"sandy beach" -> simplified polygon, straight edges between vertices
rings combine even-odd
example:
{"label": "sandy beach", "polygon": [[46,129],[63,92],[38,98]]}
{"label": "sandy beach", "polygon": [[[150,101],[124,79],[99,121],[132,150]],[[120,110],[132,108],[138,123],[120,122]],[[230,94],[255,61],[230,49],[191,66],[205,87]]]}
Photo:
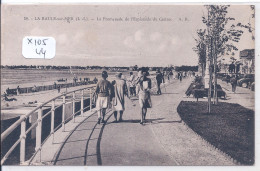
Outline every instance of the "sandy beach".
{"label": "sandy beach", "polygon": [[[102,70],[72,70],[74,71],[66,70],[47,70],[25,69],[1,69],[1,96],[5,92],[7,88],[14,89],[18,86],[21,88],[27,87],[40,86],[49,85],[53,85],[55,81],[57,84],[62,83],[66,83],[64,82],[59,82],[56,80],[63,79],[67,79],[67,83],[73,83],[73,78],[77,76],[79,82],[81,78],[83,81],[85,77],[90,79],[88,80],[93,80],[95,77],[100,80]],[[113,78],[115,74],[115,72],[109,72],[108,70],[109,77]],[[124,75],[128,76],[127,71]]]}
{"label": "sandy beach", "polygon": [[[12,101],[5,101],[3,97],[2,95],[1,99],[1,109],[7,109],[23,107],[25,106],[38,104],[38,103],[42,103],[63,93],[66,92],[66,88],[62,88],[59,94],[57,89],[53,90],[43,91],[31,93],[26,93],[18,95],[8,95],[9,100],[10,99],[16,99]],[[68,73],[66,77],[65,73],[64,75],[64,71],[59,71],[62,73],[60,77],[58,76],[53,76],[53,78],[42,79],[38,80],[37,76],[34,72],[35,79],[23,79],[27,77],[27,75],[24,75],[24,70],[22,75],[18,78],[17,76],[7,79],[7,75],[5,75],[5,78],[1,80],[1,95],[5,92],[8,87],[11,88],[16,88],[18,84],[19,83],[20,88],[34,86],[34,85],[38,86],[45,85],[52,85],[57,78],[68,78],[67,84],[68,83],[72,83],[73,81],[73,77]],[[82,78],[87,77],[91,79],[89,80],[92,80],[96,77],[98,80],[101,79],[101,74],[99,74],[103,71],[81,71],[82,75],[77,78]],[[67,91],[70,91],[79,89],[90,86],[95,86],[95,84],[88,84],[90,85],[85,85],[67,88]],[[115,78],[115,72],[109,72],[109,75],[108,80],[112,82]],[[123,74],[127,80],[129,73],[127,72],[126,72]],[[28,70],[27,73],[31,72],[32,71]],[[5,73],[1,73],[2,76]],[[13,72],[18,72],[14,70]],[[86,76],[83,75],[84,72]],[[68,71],[65,71],[66,74],[67,72]]]}

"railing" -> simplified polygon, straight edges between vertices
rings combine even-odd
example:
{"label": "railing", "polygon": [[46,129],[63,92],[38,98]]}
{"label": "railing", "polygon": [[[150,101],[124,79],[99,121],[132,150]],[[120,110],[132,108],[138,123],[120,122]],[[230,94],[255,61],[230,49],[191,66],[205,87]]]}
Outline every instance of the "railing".
{"label": "railing", "polygon": [[[26,159],[26,135],[36,127],[36,136],[35,151],[33,156],[37,154],[41,150],[42,146],[45,141],[42,142],[42,131],[45,127],[42,124],[42,120],[51,114],[51,129],[50,133],[46,139],[47,140],[51,135],[54,140],[54,132],[61,127],[64,132],[65,130],[65,125],[67,121],[73,119],[73,122],[75,122],[75,115],[79,114],[83,116],[84,110],[92,110],[92,93],[94,89],[94,86],[80,89],[64,93],[56,97],[51,99],[37,107],[27,114],[22,116],[13,124],[1,134],[1,145],[5,139],[20,125],[21,130],[20,134],[20,138],[14,143],[1,160],[1,165],[5,163],[5,162],[9,156],[20,143],[20,164],[25,163]],[[72,93],[71,103],[72,101],[72,114],[65,119],[66,102],[66,97]],[[62,120],[60,124],[55,128],[55,110],[62,106]],[[31,125],[26,131],[26,120],[34,114],[37,113],[38,117],[36,122],[31,124]],[[76,93],[80,92],[80,110],[76,111]],[[46,107],[51,102],[51,110],[49,111],[43,116],[43,108]],[[55,106],[55,101],[62,98],[62,102],[59,106]],[[90,101],[88,106],[84,107],[84,97],[86,101],[88,98]],[[83,92],[87,90],[89,92],[86,94],[90,96],[85,98]]]}
{"label": "railing", "polygon": [[[45,141],[42,141],[42,130],[47,127],[43,127],[42,122],[44,118],[51,114],[51,128],[50,133],[45,140],[51,137],[53,143],[54,137],[54,132],[61,128],[65,132],[65,125],[68,120],[73,119],[73,122],[75,122],[75,115],[80,114],[82,117],[84,112],[87,108],[92,111],[92,97],[94,90],[94,86],[88,87],[64,93],[58,96],[51,99],[37,107],[27,114],[22,116],[13,124],[1,134],[1,145],[5,139],[19,126],[21,127],[20,137],[9,149],[1,160],[1,165],[5,163],[9,156],[20,143],[20,164],[25,163],[26,159],[26,140],[27,134],[31,131],[36,127],[36,136],[35,151],[32,158],[39,152],[41,153],[41,149]],[[55,123],[54,123],[56,115],[58,114],[54,111],[60,107],[62,107],[62,114],[61,123],[55,127]],[[26,120],[37,112],[38,117],[36,122],[31,124],[31,126],[26,130]],[[69,117],[65,118],[66,103],[70,103],[68,102],[72,102],[72,113]],[[80,110],[76,111],[76,94],[76,93],[80,92],[80,99],[78,102],[80,101]],[[88,106],[84,107],[84,91],[88,91],[89,98],[85,98],[85,100],[89,99],[90,101]],[[51,110],[43,115],[43,108],[47,106],[50,107],[51,105]],[[155,89],[157,84],[155,78],[151,78],[152,80],[153,90]],[[61,98],[63,102],[59,105],[55,106],[55,101]],[[66,101],[66,97],[72,94],[71,101]],[[40,162],[41,160],[41,154],[40,155]]]}

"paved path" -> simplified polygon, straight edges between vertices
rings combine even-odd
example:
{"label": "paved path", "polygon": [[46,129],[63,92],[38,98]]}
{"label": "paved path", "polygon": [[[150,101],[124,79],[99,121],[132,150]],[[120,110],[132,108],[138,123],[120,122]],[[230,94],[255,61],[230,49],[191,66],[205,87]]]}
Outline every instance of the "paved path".
{"label": "paved path", "polygon": [[148,122],[144,125],[139,124],[140,113],[138,104],[138,100],[134,100],[135,107],[129,100],[126,103],[126,110],[123,117],[124,122],[118,123],[114,123],[114,118],[111,112],[107,113],[106,118],[107,122],[103,125],[98,125],[96,114],[90,117],[77,127],[57,154],[54,165],[114,165],[136,165],[173,165],[235,165],[232,161],[199,137],[181,121],[176,109],[182,99],[184,94],[191,81],[185,78],[181,84],[176,80],[166,87],[166,93],[164,86],[162,89],[164,95],[158,96],[152,96],[153,108],[148,110],[147,118]]}
{"label": "paved path", "polygon": [[223,88],[227,95],[227,100],[223,100],[221,101],[225,101],[229,103],[237,103],[243,106],[252,110],[255,110],[255,91],[251,91],[250,89],[237,86],[236,91],[236,93],[233,93],[232,91],[232,87],[230,83],[228,85],[227,83],[220,80],[218,80],[218,84],[220,84],[222,88]]}

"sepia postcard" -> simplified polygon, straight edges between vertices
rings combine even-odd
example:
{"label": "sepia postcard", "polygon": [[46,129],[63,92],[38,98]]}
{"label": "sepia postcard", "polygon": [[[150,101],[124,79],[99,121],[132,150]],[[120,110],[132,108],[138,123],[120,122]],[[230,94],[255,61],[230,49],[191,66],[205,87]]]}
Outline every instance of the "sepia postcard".
{"label": "sepia postcard", "polygon": [[255,4],[249,4],[123,4],[1,4],[1,166],[163,166],[256,166],[255,119],[255,76],[256,70],[255,53]]}

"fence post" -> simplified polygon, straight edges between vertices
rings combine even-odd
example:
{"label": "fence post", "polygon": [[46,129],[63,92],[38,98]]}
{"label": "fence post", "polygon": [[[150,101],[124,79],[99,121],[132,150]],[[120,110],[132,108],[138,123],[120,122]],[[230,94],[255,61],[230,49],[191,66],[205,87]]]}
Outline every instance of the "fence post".
{"label": "fence post", "polygon": [[[20,164],[24,163],[25,161],[25,150],[26,146],[25,148],[26,144],[26,118],[24,118],[24,120],[21,124],[21,131],[20,138],[22,138],[22,139],[20,143]],[[22,116],[20,117],[25,117],[23,116]]]}
{"label": "fence post", "polygon": [[90,111],[92,111],[92,88],[90,88]]}
{"label": "fence post", "polygon": [[64,93],[63,97],[63,101],[62,110],[62,126],[64,132],[65,130],[65,100],[66,96]]}
{"label": "fence post", "polygon": [[82,90],[81,93],[81,116],[83,116],[84,102],[84,90]]}
{"label": "fence post", "polygon": [[73,110],[72,108],[73,112],[73,122],[75,122],[75,92],[73,92]]}
{"label": "fence post", "polygon": [[36,128],[36,146],[35,150],[37,151],[40,150],[40,163],[41,161],[41,144],[42,128],[42,107],[40,107],[40,109],[38,111],[38,118],[37,120],[38,124]]}
{"label": "fence post", "polygon": [[54,141],[54,126],[55,112],[55,100],[52,101],[51,116],[51,128],[52,140],[52,144]]}

